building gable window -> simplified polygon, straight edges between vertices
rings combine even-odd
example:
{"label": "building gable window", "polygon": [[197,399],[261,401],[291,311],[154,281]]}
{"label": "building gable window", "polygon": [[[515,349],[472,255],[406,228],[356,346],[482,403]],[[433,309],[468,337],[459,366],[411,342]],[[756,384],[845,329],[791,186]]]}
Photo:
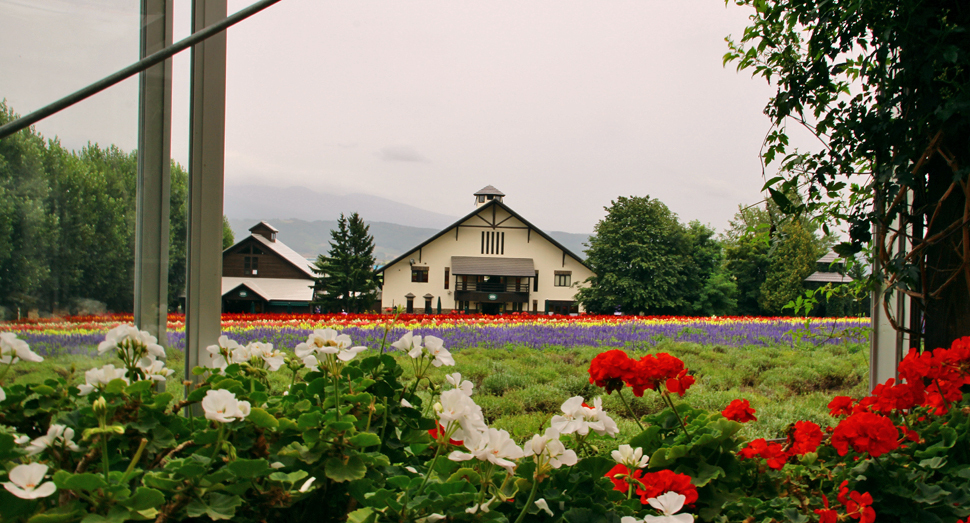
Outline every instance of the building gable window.
{"label": "building gable window", "polygon": [[412,267],[411,272],[411,281],[419,283],[426,283],[430,280],[428,279],[429,269],[426,267]]}
{"label": "building gable window", "polygon": [[571,284],[571,271],[555,271],[555,275],[554,286],[559,287],[569,287]]}
{"label": "building gable window", "polygon": [[254,276],[258,276],[258,262],[259,258],[256,256],[245,256],[244,259],[244,274]]}
{"label": "building gable window", "polygon": [[481,254],[497,254],[504,255],[504,232],[490,231],[482,231],[481,244]]}
{"label": "building gable window", "polygon": [[450,269],[451,268],[447,267],[444,270],[444,289],[448,290],[449,289],[450,279]]}

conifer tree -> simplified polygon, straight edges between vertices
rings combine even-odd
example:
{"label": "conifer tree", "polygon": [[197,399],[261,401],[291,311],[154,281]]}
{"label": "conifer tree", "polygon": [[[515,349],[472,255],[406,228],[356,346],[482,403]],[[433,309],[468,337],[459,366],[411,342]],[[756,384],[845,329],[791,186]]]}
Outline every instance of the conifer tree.
{"label": "conifer tree", "polygon": [[373,236],[369,234],[369,228],[356,212],[347,219],[342,213],[337,223],[337,228],[331,231],[330,248],[326,256],[320,255],[315,263],[314,272],[317,276],[314,289],[315,293],[315,304],[330,312],[346,312],[353,313],[366,311],[372,305],[378,285],[374,269],[375,259],[373,255],[374,247]]}

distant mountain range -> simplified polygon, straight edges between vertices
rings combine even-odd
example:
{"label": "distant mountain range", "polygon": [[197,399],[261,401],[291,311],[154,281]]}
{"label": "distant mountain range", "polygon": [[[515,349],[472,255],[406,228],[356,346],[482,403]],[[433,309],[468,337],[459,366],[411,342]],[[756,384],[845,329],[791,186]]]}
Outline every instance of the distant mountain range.
{"label": "distant mountain range", "polygon": [[[279,240],[310,260],[329,250],[330,231],[335,228],[340,213],[358,212],[365,220],[375,241],[375,257],[379,263],[390,261],[457,221],[459,217],[444,215],[375,196],[356,194],[341,196],[316,192],[303,187],[280,187],[248,185],[234,186],[226,185],[225,190],[225,212],[237,241],[249,235],[249,229],[260,221],[265,221],[279,230]],[[584,243],[588,242],[589,235],[556,231],[544,231],[581,258],[585,260]]]}
{"label": "distant mountain range", "polygon": [[262,220],[277,219],[291,219],[307,221],[337,220],[341,213],[347,215],[356,212],[368,222],[402,223],[412,227],[441,229],[455,222],[458,217],[433,212],[376,196],[360,194],[338,195],[322,193],[303,187],[281,187],[254,185],[225,185],[224,212],[230,219],[260,216]]}

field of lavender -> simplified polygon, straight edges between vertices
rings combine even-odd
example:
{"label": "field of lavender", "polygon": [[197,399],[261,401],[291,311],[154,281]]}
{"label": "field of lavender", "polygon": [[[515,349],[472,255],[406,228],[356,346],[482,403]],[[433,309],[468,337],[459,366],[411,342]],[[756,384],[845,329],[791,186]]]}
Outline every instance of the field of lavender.
{"label": "field of lavender", "polygon": [[[593,356],[608,349],[623,348],[634,356],[665,351],[683,360],[698,381],[684,399],[696,407],[721,410],[734,398],[745,396],[760,413],[758,422],[746,424],[744,431],[748,437],[778,437],[794,420],[811,420],[821,424],[830,422],[826,405],[833,395],[864,396],[868,390],[868,319],[720,318],[508,315],[497,317],[443,315],[398,317],[366,315],[296,316],[224,316],[222,328],[225,335],[243,344],[259,340],[290,352],[314,329],[329,327],[351,336],[352,342],[377,352],[386,341],[386,349],[406,332],[440,337],[455,356],[456,366],[434,369],[433,382],[443,382],[444,374],[457,371],[475,384],[476,398],[490,424],[525,438],[551,417],[566,398],[578,395],[588,397],[600,393],[588,381],[587,368]],[[96,347],[109,329],[132,318],[120,316],[14,323],[0,326],[0,331],[14,332],[45,358],[45,362],[18,364],[6,380],[39,382],[58,375],[75,384],[84,382],[84,371],[110,362],[97,354]],[[168,366],[177,372],[167,382],[167,390],[177,398],[182,398],[184,325],[182,317],[171,316],[168,325]],[[635,434],[633,419],[627,419],[617,396],[604,396],[604,407],[615,413],[624,434]],[[655,397],[632,398],[637,416],[663,409]],[[280,371],[270,378],[282,391],[294,376]]]}

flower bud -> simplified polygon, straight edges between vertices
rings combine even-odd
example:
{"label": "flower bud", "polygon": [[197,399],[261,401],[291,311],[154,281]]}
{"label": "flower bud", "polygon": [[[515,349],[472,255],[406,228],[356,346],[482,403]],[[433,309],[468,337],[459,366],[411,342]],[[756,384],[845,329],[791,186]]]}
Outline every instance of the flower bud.
{"label": "flower bud", "polygon": [[104,422],[107,415],[107,405],[106,401],[104,397],[100,397],[92,403],[92,407],[95,415],[100,421]]}

